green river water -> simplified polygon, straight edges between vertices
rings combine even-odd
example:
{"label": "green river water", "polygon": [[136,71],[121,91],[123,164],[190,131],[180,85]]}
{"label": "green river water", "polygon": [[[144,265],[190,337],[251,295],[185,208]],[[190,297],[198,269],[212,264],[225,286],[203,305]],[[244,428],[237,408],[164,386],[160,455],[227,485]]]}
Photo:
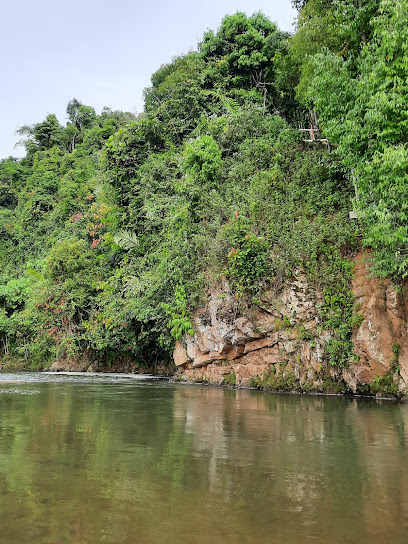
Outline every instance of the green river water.
{"label": "green river water", "polygon": [[172,384],[165,380],[128,376],[75,375],[22,373],[11,374],[1,373],[0,381],[0,544],[90,544],[102,542],[109,544],[272,544],[313,543],[408,544],[408,405],[376,400],[274,394],[252,391]]}

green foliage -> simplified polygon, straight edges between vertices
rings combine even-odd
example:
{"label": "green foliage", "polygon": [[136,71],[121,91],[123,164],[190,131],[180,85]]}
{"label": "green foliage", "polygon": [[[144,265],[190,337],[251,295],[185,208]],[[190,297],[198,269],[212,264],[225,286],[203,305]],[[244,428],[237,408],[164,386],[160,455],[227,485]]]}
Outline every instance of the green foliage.
{"label": "green foliage", "polygon": [[223,85],[226,92],[238,98],[245,96],[263,105],[264,110],[275,111],[279,110],[287,114],[294,108],[293,99],[287,88],[283,91],[285,85],[276,85],[278,66],[288,54],[287,42],[288,34],[282,32],[265,16],[260,12],[248,17],[241,11],[235,14],[224,18],[217,32],[208,31],[199,45],[199,50],[207,65],[205,73],[205,82],[207,86],[219,87]]}
{"label": "green foliage", "polygon": [[278,368],[275,364],[270,371],[266,372],[261,376],[257,376],[250,379],[249,387],[264,390],[287,392],[300,392],[307,393],[312,390],[320,393],[333,394],[347,394],[351,393],[348,385],[341,379],[332,379],[326,369],[319,372],[313,389],[311,389],[309,381],[302,385],[293,372],[287,369],[285,363],[281,363]]}
{"label": "green foliage", "polygon": [[189,181],[200,185],[202,191],[207,187],[214,188],[217,184],[220,171],[222,166],[221,151],[216,141],[209,135],[205,135],[188,143],[186,146],[181,167],[183,172]]}
{"label": "green foliage", "polygon": [[114,242],[119,245],[123,249],[128,250],[137,247],[139,244],[139,240],[135,234],[127,230],[123,230],[114,236]]}
{"label": "green foliage", "polygon": [[358,392],[363,395],[374,396],[385,398],[400,398],[401,394],[398,381],[394,379],[394,375],[395,374],[391,373],[383,377],[378,377],[373,380],[375,381],[359,386]]}
{"label": "green foliage", "polygon": [[168,325],[169,327],[171,336],[176,340],[180,340],[183,336],[186,333],[192,336],[194,333],[193,325],[188,316],[187,307],[187,299],[185,290],[182,286],[178,286],[175,293],[174,306],[167,304],[163,304],[166,313],[170,318]]}
{"label": "green foliage", "polygon": [[265,240],[252,233],[248,233],[241,239],[237,241],[236,246],[232,248],[228,254],[228,261],[227,276],[231,281],[234,288],[239,292],[247,290],[253,294],[260,292],[263,286],[263,280],[271,276],[273,269],[269,262],[273,259],[268,250],[268,245]]}
{"label": "green foliage", "polygon": [[[326,136],[338,145],[337,150],[347,168],[356,192],[355,206],[364,229],[364,243],[374,249],[373,271],[383,276],[393,276],[397,282],[408,275],[407,186],[408,156],[406,146],[408,115],[407,102],[408,58],[406,44],[408,37],[408,5],[406,0],[395,2],[388,0],[373,2],[368,0],[359,7],[350,6],[350,11],[341,10],[337,4],[331,15],[336,26],[340,25],[341,33],[348,37],[347,51],[340,54],[338,48],[318,47],[308,54],[304,65],[309,74],[301,83],[299,92],[306,102],[320,112],[320,120]],[[302,11],[303,15],[316,3],[311,0]],[[355,23],[360,28],[360,34],[356,33]],[[353,37],[360,36],[359,40],[353,42]],[[310,24],[305,20],[305,29]]]}
{"label": "green foliage", "polygon": [[49,253],[46,263],[45,272],[46,277],[59,282],[63,282],[71,279],[79,272],[84,271],[91,272],[95,265],[95,261],[93,253],[89,250],[88,246],[84,240],[73,239],[64,241],[53,247]]}
{"label": "green foliage", "polygon": [[397,374],[401,373],[400,372],[400,360],[399,362],[400,350],[401,348],[399,344],[394,344],[392,348],[393,354],[393,356],[391,364],[391,371]]}
{"label": "green foliage", "polygon": [[50,113],[43,122],[30,126],[25,125],[18,130],[18,134],[27,136],[27,139],[23,142],[29,155],[33,154],[37,151],[44,151],[52,148],[55,146],[63,146],[63,128],[59,123],[55,115]]}
{"label": "green foliage", "polygon": [[232,372],[224,376],[223,382],[222,383],[227,386],[234,387],[236,384],[236,377],[235,373]]}
{"label": "green foliage", "polygon": [[[232,288],[242,299],[255,299],[268,284],[278,284],[297,267],[304,267],[313,281],[325,284],[324,269],[332,286],[341,285],[337,278],[345,272],[340,265],[330,268],[332,262],[342,263],[341,249],[348,245],[352,246],[354,231],[347,218],[349,194],[337,165],[323,151],[303,149],[298,133],[280,117],[263,113],[263,108],[251,104],[208,119],[200,118],[194,133],[180,147],[160,143],[151,129],[158,126],[154,118],[144,118],[121,129],[106,141],[101,164],[83,152],[83,143],[71,152],[55,148],[35,155],[31,169],[19,194],[17,207],[22,219],[12,232],[24,264],[23,248],[34,261],[24,313],[29,356],[38,358],[42,348],[45,357],[70,356],[84,352],[98,358],[110,358],[125,351],[139,360],[151,360],[171,353],[174,340],[194,332],[190,315],[200,302],[208,281],[220,274],[226,274]],[[30,230],[23,230],[23,220]]]}
{"label": "green foliage", "polygon": [[[139,116],[104,109],[100,115],[74,98],[67,106],[68,122],[64,128],[52,114],[41,123],[20,129],[28,153],[22,161],[11,158],[0,162],[0,335],[5,356],[26,357],[36,364],[56,358],[84,355],[100,362],[125,355],[146,363],[169,359],[176,340],[193,333],[192,312],[204,302],[208,287],[223,276],[242,303],[259,302],[263,289],[279,289],[284,280],[304,272],[313,288],[325,298],[318,311],[321,327],[331,334],[327,355],[333,365],[344,366],[353,359],[351,334],[358,321],[350,288],[351,274],[350,256],[359,247],[355,237],[363,226],[363,241],[373,247],[376,271],[401,279],[408,274],[406,111],[406,1],[376,3],[370,0],[356,7],[351,1],[310,0],[301,4],[297,34],[291,39],[259,12],[248,18],[243,12],[224,18],[218,30],[206,32],[196,51],[180,57],[156,71],[145,94],[145,111]],[[322,131],[337,145],[335,153],[305,143],[295,124],[304,122],[306,106],[320,110]],[[299,388],[294,376],[281,374],[267,379],[274,388]],[[353,196],[361,217],[357,227],[348,218]],[[302,105],[295,100],[295,86]]]}
{"label": "green foliage", "polygon": [[258,376],[255,378],[251,378],[249,385],[251,388],[255,388],[265,390],[279,391],[292,392],[301,390],[299,382],[293,373],[285,369],[286,365],[283,362],[277,372],[276,365],[272,366],[271,371],[265,372],[262,376]]}
{"label": "green foliage", "polygon": [[273,45],[278,42],[282,35],[274,23],[259,12],[248,18],[243,12],[238,12],[234,15],[225,17],[217,33],[210,31],[206,33],[200,45],[200,51],[205,59],[216,57],[224,57],[232,72],[236,74],[234,80],[242,87],[251,84],[251,77],[256,79],[258,72],[270,69],[271,53],[274,49]]}

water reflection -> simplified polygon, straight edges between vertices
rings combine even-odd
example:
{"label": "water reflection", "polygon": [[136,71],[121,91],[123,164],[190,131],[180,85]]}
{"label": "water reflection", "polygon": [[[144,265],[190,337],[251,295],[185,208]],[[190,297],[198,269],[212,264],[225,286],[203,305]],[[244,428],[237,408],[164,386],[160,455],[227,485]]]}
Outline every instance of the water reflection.
{"label": "water reflection", "polygon": [[98,542],[139,544],[184,543],[328,543],[407,542],[408,522],[407,406],[366,400],[264,394],[258,392],[178,385],[155,381],[84,380],[72,383],[60,377],[42,382],[37,375],[36,382],[0,383],[0,511],[3,543],[91,543]]}

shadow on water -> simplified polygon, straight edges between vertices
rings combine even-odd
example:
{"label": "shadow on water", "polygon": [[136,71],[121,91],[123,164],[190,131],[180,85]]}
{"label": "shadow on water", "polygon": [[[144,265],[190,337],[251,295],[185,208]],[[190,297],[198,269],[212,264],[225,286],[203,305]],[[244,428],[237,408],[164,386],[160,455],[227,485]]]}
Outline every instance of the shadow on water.
{"label": "shadow on water", "polygon": [[138,544],[187,543],[328,543],[406,543],[408,531],[407,406],[364,399],[265,394],[260,392],[202,387],[190,387],[159,380],[109,376],[2,375],[0,379],[0,505],[2,543],[90,543],[101,542]]}

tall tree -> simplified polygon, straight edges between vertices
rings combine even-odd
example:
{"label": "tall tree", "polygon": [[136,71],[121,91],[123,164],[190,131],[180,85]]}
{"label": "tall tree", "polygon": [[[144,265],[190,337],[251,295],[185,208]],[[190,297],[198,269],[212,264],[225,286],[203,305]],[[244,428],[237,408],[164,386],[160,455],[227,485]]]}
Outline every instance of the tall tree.
{"label": "tall tree", "polygon": [[32,125],[25,125],[17,131],[18,134],[27,137],[22,142],[26,149],[28,154],[32,154],[37,150],[42,151],[50,149],[55,146],[64,146],[63,133],[63,128],[59,123],[55,115],[49,113],[43,122]]}

